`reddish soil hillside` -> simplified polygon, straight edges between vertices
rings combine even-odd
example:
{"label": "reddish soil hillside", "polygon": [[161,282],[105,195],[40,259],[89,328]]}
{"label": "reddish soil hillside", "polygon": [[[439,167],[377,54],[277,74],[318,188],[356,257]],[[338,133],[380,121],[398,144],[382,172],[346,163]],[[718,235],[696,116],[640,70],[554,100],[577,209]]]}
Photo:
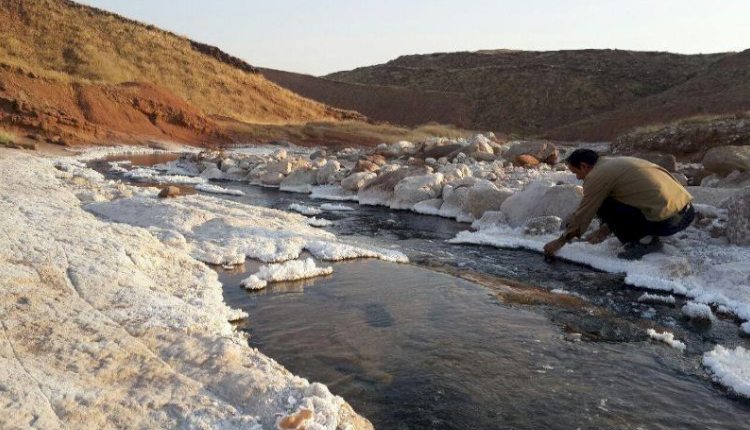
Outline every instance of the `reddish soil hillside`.
{"label": "reddish soil hillside", "polygon": [[146,139],[171,140],[194,144],[209,144],[227,140],[227,136],[221,133],[215,123],[185,101],[162,89],[151,84],[127,83],[117,85],[99,84],[68,83],[41,77],[17,67],[0,64],[0,124],[18,133],[39,141],[44,140],[65,145],[111,141],[124,142],[138,142]]}
{"label": "reddish soil hillside", "polygon": [[213,47],[104,11],[65,0],[0,0],[0,64],[5,65],[0,74],[0,127],[10,128],[19,133],[39,134],[45,139],[70,143],[98,141],[114,138],[131,141],[156,138],[195,143],[224,139],[227,135],[218,132],[216,124],[206,117],[219,115],[248,123],[281,124],[361,118],[359,114],[342,111],[302,97],[267,80],[252,66]]}

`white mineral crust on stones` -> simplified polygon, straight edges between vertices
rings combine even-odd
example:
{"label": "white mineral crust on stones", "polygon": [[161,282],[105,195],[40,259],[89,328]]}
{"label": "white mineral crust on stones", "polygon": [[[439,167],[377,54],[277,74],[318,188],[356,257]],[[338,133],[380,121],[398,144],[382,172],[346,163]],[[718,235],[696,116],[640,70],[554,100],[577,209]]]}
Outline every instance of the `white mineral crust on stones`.
{"label": "white mineral crust on stones", "polygon": [[[55,169],[52,161],[10,150],[0,150],[0,169],[5,175],[0,184],[0,289],[0,386],[0,428],[86,429],[139,428],[273,429],[280,418],[308,409],[312,412],[308,429],[369,429],[372,425],[356,415],[346,403],[323,386],[295,376],[248,344],[227,322],[243,316],[223,303],[222,288],[215,272],[191,256],[217,229],[228,228],[230,238],[218,247],[225,253],[230,246],[247,247],[242,238],[257,232],[262,254],[271,257],[294,254],[312,241],[314,249],[335,254],[336,238],[305,225],[299,218],[282,212],[231,204],[221,209],[213,198],[196,196],[160,202],[153,197],[155,191],[137,191],[134,198],[122,198],[118,202],[98,203],[102,218],[84,210],[75,194],[88,191],[110,196],[118,185],[93,175],[87,180],[73,172]],[[161,241],[151,231],[174,230],[168,236],[176,246]]]}

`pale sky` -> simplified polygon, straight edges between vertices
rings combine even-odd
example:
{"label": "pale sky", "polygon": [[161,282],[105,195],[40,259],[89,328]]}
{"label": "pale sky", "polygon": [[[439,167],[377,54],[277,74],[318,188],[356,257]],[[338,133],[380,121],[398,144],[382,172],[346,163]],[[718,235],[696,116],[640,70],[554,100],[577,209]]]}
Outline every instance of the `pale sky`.
{"label": "pale sky", "polygon": [[317,75],[382,63],[402,55],[492,49],[544,50],[603,48],[691,53],[709,53],[750,49],[750,0],[525,0],[521,1],[489,0],[269,0],[265,1],[217,0],[81,0],[80,2],[111,11],[215,46],[256,66]]}

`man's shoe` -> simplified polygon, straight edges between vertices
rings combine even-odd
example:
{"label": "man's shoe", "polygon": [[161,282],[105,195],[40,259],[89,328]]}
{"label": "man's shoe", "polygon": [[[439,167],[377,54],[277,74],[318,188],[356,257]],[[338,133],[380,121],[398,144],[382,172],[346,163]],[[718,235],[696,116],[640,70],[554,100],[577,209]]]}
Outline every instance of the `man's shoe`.
{"label": "man's shoe", "polygon": [[663,247],[663,245],[658,236],[654,236],[649,243],[645,244],[637,242],[633,243],[629,243],[624,246],[624,250],[617,255],[618,258],[628,260],[639,260],[645,255],[654,252],[660,251]]}

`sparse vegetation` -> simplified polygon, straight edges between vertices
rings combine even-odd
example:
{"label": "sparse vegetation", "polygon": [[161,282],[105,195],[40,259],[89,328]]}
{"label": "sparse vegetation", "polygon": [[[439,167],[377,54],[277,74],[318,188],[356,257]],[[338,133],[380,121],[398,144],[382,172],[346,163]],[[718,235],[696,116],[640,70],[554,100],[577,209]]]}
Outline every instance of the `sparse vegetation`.
{"label": "sparse vegetation", "polygon": [[15,134],[7,131],[0,130],[0,146],[7,147],[11,146],[15,143],[16,139],[17,139]]}
{"label": "sparse vegetation", "polygon": [[245,143],[282,140],[311,145],[341,146],[354,145],[374,145],[385,142],[390,143],[402,140],[417,141],[422,141],[432,137],[450,137],[454,138],[471,136],[471,132],[450,126],[435,124],[428,124],[413,128],[401,127],[388,124],[375,124],[359,121],[318,122],[296,125],[267,125],[242,123],[234,121],[224,121],[222,124],[225,130],[231,133],[237,141]]}

